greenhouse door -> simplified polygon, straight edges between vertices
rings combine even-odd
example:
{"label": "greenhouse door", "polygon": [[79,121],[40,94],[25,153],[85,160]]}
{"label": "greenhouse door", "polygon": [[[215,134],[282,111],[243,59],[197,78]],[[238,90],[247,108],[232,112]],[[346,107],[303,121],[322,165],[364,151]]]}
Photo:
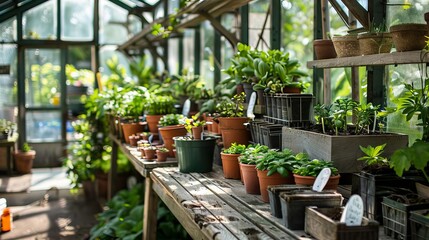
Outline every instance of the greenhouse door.
{"label": "greenhouse door", "polygon": [[24,117],[25,127],[21,141],[28,142],[37,152],[36,159],[34,163],[34,167],[53,167],[61,165],[60,159],[64,156],[66,143],[65,138],[65,101],[64,94],[65,83],[64,62],[60,61],[64,59],[65,51],[58,49],[49,49],[41,48],[37,49],[29,48],[24,50],[24,58],[25,68],[24,81],[25,95],[24,100],[25,106],[20,114]]}

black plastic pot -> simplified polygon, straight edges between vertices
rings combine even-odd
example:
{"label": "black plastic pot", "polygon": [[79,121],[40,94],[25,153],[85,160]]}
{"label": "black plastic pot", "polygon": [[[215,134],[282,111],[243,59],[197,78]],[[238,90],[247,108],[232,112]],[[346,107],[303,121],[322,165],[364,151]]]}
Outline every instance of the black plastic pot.
{"label": "black plastic pot", "polygon": [[181,139],[179,136],[174,138],[176,149],[176,157],[178,161],[179,171],[183,173],[191,173],[189,172],[203,173],[212,171],[213,161],[214,155],[214,151],[216,139],[212,137],[207,137],[203,140],[191,140]]}

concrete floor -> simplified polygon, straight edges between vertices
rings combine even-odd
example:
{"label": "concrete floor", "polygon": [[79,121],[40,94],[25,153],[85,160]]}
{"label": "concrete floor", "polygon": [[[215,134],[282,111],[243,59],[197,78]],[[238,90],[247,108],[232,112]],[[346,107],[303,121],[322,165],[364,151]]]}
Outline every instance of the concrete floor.
{"label": "concrete floor", "polygon": [[51,169],[34,169],[32,174],[11,176],[0,175],[0,198],[6,198],[8,207],[11,207],[14,219],[12,231],[0,234],[0,240],[10,240],[21,239],[25,240],[60,239],[84,239],[88,238],[90,228],[96,224],[95,215],[101,211],[100,206],[96,200],[92,199],[87,200],[81,192],[77,194],[71,194],[69,188],[70,188],[68,179],[66,179],[64,169],[60,168],[55,168]]}

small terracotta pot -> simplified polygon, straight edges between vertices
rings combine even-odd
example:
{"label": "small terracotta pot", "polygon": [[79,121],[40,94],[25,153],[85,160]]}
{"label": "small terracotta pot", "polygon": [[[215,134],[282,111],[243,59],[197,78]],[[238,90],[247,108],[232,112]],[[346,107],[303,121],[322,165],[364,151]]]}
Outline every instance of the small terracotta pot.
{"label": "small terracotta pot", "polygon": [[268,171],[266,170],[257,170],[257,174],[258,176],[261,195],[264,202],[269,202],[269,198],[267,188],[269,186],[273,186],[283,184],[294,184],[294,178],[292,174],[293,173],[289,173],[288,177],[284,177],[278,173],[275,173],[270,176],[267,176]]}
{"label": "small terracotta pot", "polygon": [[156,158],[156,150],[154,149],[143,149],[145,156],[144,158],[147,160],[152,160]]}
{"label": "small terracotta pot", "polygon": [[201,135],[203,131],[203,126],[198,126],[200,127],[192,127],[192,131],[193,139],[198,140],[202,139],[201,138]]}
{"label": "small terracotta pot", "polygon": [[325,59],[336,58],[337,56],[333,43],[331,39],[317,39],[313,41],[314,50],[316,57],[316,59]]}
{"label": "small terracotta pot", "polygon": [[130,141],[129,136],[136,134],[143,131],[145,126],[141,123],[121,123],[122,128],[124,137],[127,144],[130,144]]}
{"label": "small terracotta pot", "polygon": [[158,125],[159,121],[163,115],[146,115],[146,119],[148,126],[149,130],[152,134],[157,135],[158,133]]}
{"label": "small terracotta pot", "polygon": [[162,162],[166,161],[168,156],[169,156],[169,152],[161,152],[163,151],[156,150],[157,162]]}
{"label": "small terracotta pot", "polygon": [[241,179],[240,172],[240,168],[238,160],[238,157],[242,154],[227,154],[222,152],[221,154],[222,164],[223,169],[224,177],[228,179]]}
{"label": "small terracotta pot", "polygon": [[129,135],[129,140],[130,146],[135,147],[137,146],[137,143],[140,139],[141,138],[137,135],[131,135],[130,137]]}
{"label": "small terracotta pot", "polygon": [[[303,176],[295,174],[294,175],[295,183],[298,185],[312,186],[314,184],[316,177],[308,176]],[[331,176],[328,181],[324,189],[328,189],[335,190],[337,189],[339,183],[340,175],[335,175],[337,176]]]}
{"label": "small terracotta pot", "polygon": [[251,194],[256,194],[256,195],[260,194],[260,191],[259,182],[256,169],[256,165],[252,165],[244,164],[240,163],[240,167],[242,172],[244,185],[245,185],[246,193]]}

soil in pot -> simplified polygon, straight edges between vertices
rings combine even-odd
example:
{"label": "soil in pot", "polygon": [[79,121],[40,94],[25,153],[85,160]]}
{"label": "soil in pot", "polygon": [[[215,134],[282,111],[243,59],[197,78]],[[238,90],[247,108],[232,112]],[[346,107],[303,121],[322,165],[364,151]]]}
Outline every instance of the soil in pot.
{"label": "soil in pot", "polygon": [[294,184],[294,179],[292,173],[289,173],[288,177],[284,177],[278,173],[274,173],[273,175],[269,176],[267,176],[268,171],[266,170],[260,171],[262,170],[257,170],[257,173],[259,181],[260,191],[262,198],[263,202],[269,203],[269,199],[268,190],[267,191],[268,186],[272,186],[284,184]]}
{"label": "soil in pot", "polygon": [[390,33],[365,33],[367,34],[362,34],[358,35],[359,46],[361,55],[369,55],[383,53],[389,53],[391,50],[393,43],[393,41]]}
{"label": "soil in pot", "polygon": [[244,185],[245,185],[246,193],[251,194],[256,194],[256,195],[260,194],[260,189],[259,182],[255,165],[251,165],[245,164],[240,163],[240,168],[242,173],[242,177]]}
{"label": "soil in pot", "polygon": [[321,59],[325,59],[336,58],[337,56],[333,43],[331,39],[318,39],[313,41],[314,50],[316,55],[316,57],[319,61]]}
{"label": "soil in pot", "polygon": [[359,56],[360,54],[359,41],[358,43],[357,36],[355,35],[347,35],[345,36],[334,36],[332,39],[334,46],[336,52],[338,57],[344,57]]}
{"label": "soil in pot", "polygon": [[222,152],[221,154],[222,164],[223,169],[224,177],[228,179],[241,179],[240,172],[240,168],[238,160],[238,157],[242,154],[227,154]]}
{"label": "soil in pot", "polygon": [[390,27],[390,32],[397,51],[400,52],[406,51],[421,50],[425,47],[426,43],[425,44],[426,39],[425,36],[428,35],[428,24],[400,24]]}

